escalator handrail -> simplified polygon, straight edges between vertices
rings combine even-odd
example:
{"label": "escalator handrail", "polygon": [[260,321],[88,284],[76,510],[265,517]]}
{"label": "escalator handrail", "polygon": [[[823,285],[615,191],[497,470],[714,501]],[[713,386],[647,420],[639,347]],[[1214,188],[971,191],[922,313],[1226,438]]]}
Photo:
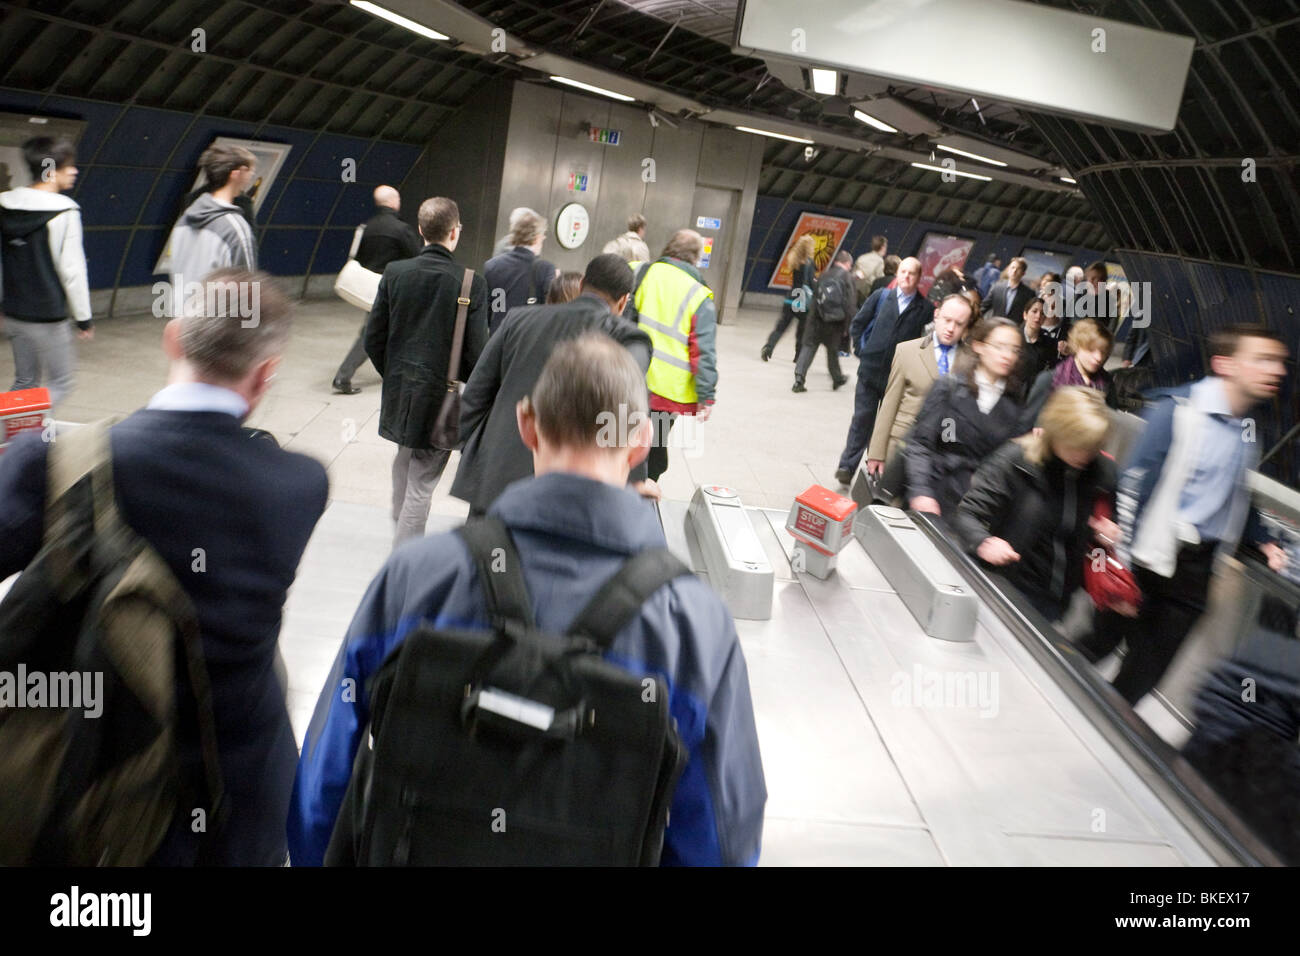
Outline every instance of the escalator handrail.
{"label": "escalator handrail", "polygon": [[1283,863],[1173,747],[1160,737],[1056,629],[1024,599],[1016,600],[1020,592],[1000,575],[988,571],[959,545],[943,517],[910,511],[908,515],[933,542],[973,590],[1073,702],[1139,774],[1153,787],[1183,825],[1215,842],[1211,854],[1217,862],[1251,866],[1279,866]]}

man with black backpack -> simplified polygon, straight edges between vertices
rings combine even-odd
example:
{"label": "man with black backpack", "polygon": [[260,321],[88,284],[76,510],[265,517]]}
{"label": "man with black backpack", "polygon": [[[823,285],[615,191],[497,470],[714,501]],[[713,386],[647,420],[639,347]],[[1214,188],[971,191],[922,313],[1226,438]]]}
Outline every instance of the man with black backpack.
{"label": "man with black backpack", "polygon": [[202,279],[204,295],[192,297],[163,330],[163,348],[171,363],[169,381],[143,408],[110,429],[86,424],[44,441],[36,431],[17,438],[0,457],[0,580],[23,570],[0,606],[0,671],[102,672],[106,702],[99,718],[0,707],[0,863],[103,865],[283,865],[287,850],[284,829],[297,752],[276,662],[282,608],[306,544],[327,503],[328,479],[320,462],[251,437],[240,425],[266,395],[290,336],[291,303],[266,274],[223,269]]}
{"label": "man with black backpack", "polygon": [[818,281],[814,299],[814,311],[807,325],[796,365],[793,392],[806,392],[805,377],[819,346],[825,346],[833,390],[837,390],[847,382],[847,377],[841,373],[838,352],[846,325],[856,311],[856,292],[851,271],[853,260],[849,252],[840,250]]}
{"label": "man with black backpack", "polygon": [[530,395],[516,407],[520,435],[533,453],[535,478],[510,485],[491,507],[487,519],[401,547],[374,579],[353,620],[304,740],[289,823],[291,858],[295,864],[753,864],[758,857],[766,793],[744,658],[731,617],[717,596],[666,551],[663,530],[653,507],[626,486],[629,470],[645,458],[651,438],[644,378],[627,349],[599,332],[557,345]]}

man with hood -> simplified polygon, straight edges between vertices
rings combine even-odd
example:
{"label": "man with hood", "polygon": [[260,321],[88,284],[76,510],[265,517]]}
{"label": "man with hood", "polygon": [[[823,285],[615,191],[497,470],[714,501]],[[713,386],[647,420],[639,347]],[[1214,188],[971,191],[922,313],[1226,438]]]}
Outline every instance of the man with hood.
{"label": "man with hood", "polygon": [[3,236],[2,271],[4,329],[12,343],[15,367],[13,390],[37,388],[43,378],[48,380],[52,402],[56,404],[71,390],[75,365],[69,317],[77,323],[79,338],[93,338],[93,326],[79,205],[61,193],[72,188],[78,175],[73,144],[42,136],[25,141],[22,148],[33,184],[0,193],[0,232]]}
{"label": "man with hood", "polygon": [[205,175],[209,191],[198,197],[183,213],[173,229],[163,259],[163,268],[170,276],[171,316],[181,315],[186,283],[197,283],[216,269],[231,268],[257,270],[256,248],[251,227],[234,200],[252,184],[256,175],[256,159],[252,152],[242,147],[227,145],[212,145],[201,155],[199,164]]}

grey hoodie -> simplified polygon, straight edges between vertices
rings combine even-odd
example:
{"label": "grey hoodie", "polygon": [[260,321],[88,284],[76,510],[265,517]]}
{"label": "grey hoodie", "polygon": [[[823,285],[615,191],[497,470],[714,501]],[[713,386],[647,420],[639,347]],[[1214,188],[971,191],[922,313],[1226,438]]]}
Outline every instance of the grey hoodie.
{"label": "grey hoodie", "polygon": [[187,208],[172,231],[159,269],[170,275],[174,307],[170,314],[177,315],[186,284],[199,282],[209,273],[219,268],[232,267],[256,270],[256,251],[250,226],[237,206],[216,200],[210,193],[204,193]]}

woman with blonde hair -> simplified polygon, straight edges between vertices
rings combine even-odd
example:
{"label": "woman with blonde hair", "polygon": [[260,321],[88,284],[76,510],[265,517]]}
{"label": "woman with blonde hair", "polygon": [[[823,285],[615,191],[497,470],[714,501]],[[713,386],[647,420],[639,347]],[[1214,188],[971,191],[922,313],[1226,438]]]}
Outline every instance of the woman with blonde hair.
{"label": "woman with blonde hair", "polygon": [[1109,550],[1118,539],[1119,530],[1113,521],[1093,516],[1098,499],[1105,499],[1113,510],[1116,472],[1113,460],[1101,452],[1112,423],[1099,391],[1069,385],[1054,392],[1044,406],[1036,432],[1008,441],[980,467],[957,508],[952,526],[965,547],[985,564],[999,569],[1038,611],[1052,621],[1064,615],[1074,591],[1081,585],[1086,555],[1098,546]]}
{"label": "woman with blonde hair", "polygon": [[811,233],[805,233],[794,244],[785,262],[792,275],[791,293],[784,299],[781,314],[761,351],[761,359],[766,362],[771,358],[775,347],[793,320],[797,322],[794,362],[797,361],[803,338],[807,315],[813,304],[816,267],[815,263],[816,239]]}

